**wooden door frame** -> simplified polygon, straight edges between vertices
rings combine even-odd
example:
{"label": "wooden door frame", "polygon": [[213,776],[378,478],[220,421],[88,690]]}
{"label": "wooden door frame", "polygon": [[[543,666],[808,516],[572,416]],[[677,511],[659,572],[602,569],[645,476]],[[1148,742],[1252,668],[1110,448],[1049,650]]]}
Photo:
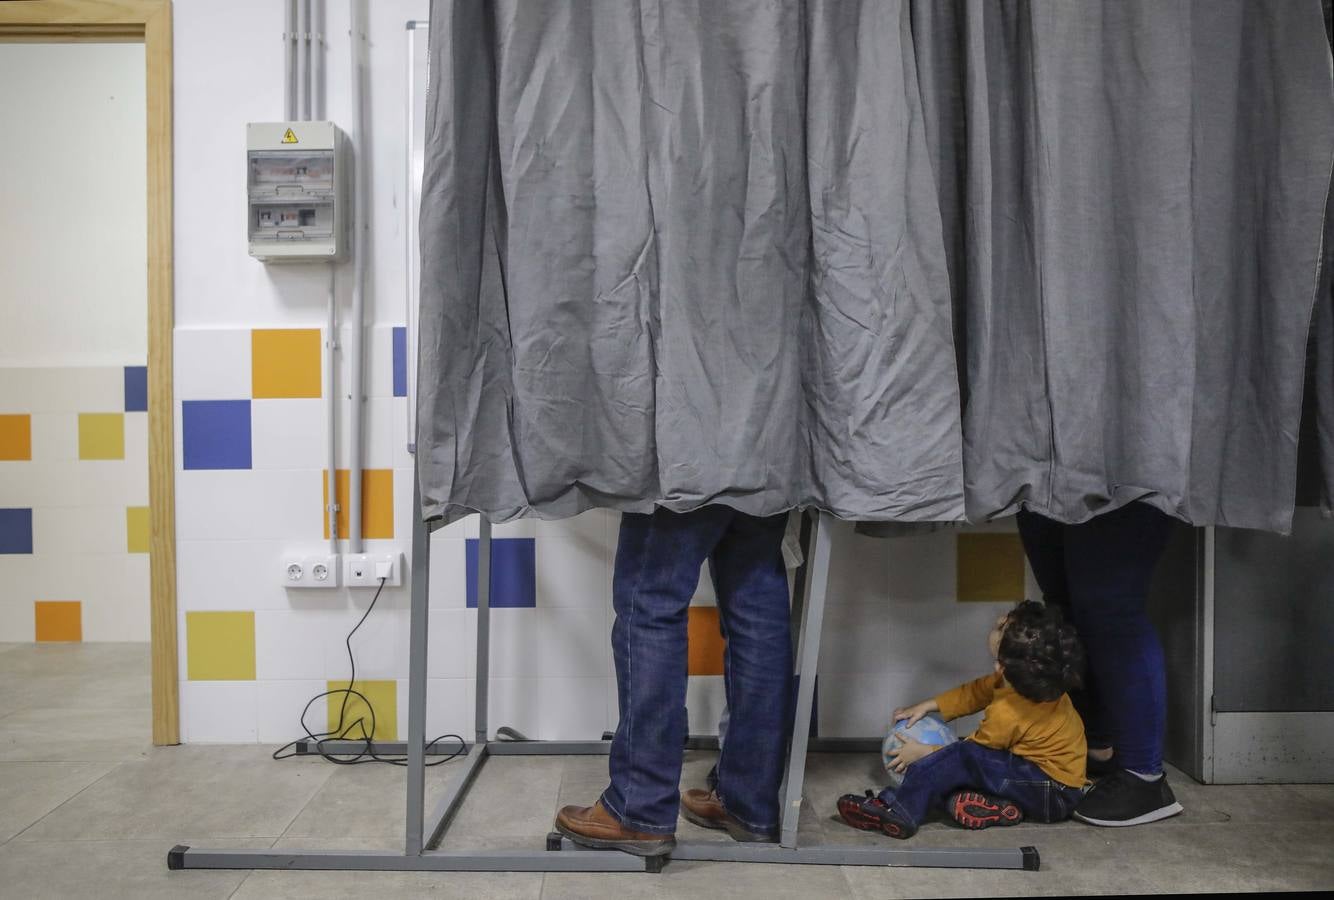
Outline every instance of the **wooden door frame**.
{"label": "wooden door frame", "polygon": [[51,42],[143,42],[145,50],[146,74],[148,377],[152,735],[154,745],[179,744],[179,679],[175,549],[173,381],[172,370],[173,321],[172,12],[170,0],[11,0],[0,3],[0,41]]}

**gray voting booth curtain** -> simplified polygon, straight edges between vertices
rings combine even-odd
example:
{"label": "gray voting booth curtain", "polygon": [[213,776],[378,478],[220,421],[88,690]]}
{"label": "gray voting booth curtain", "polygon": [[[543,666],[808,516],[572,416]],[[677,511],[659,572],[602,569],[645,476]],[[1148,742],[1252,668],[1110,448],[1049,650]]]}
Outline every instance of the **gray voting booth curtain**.
{"label": "gray voting booth curtain", "polygon": [[1290,522],[1305,341],[1311,318],[1334,136],[1329,57],[1318,3],[1205,2],[1030,3],[851,0],[790,2],[437,0],[432,7],[431,86],[422,209],[422,288],[418,458],[426,517],[568,515],[592,506],[687,509],[719,501],[756,514],[812,504],[846,518],[897,521],[952,520],[994,518],[1024,506],[1071,523],[1140,498],[1188,521],[1286,530]]}
{"label": "gray voting booth curtain", "polygon": [[1325,254],[1322,280],[1317,296],[1311,338],[1310,383],[1314,386],[1315,438],[1321,475],[1318,491],[1318,501],[1324,517],[1334,517],[1334,190],[1327,206],[1325,229]]}
{"label": "gray voting booth curtain", "polygon": [[[1315,429],[1321,476],[1318,501],[1325,517],[1334,517],[1334,183],[1326,203],[1324,242],[1324,260],[1321,283],[1318,289],[1311,340],[1312,364],[1312,382],[1315,388],[1316,425]],[[1326,37],[1334,50],[1334,2],[1322,0]]]}
{"label": "gray voting booth curtain", "polygon": [[431,79],[422,203],[422,286],[418,453],[425,515],[452,518],[475,509],[499,520],[521,515],[567,516],[596,505],[638,511],[722,503],[759,515],[811,504],[848,518],[930,520],[959,518],[963,511],[958,389],[941,227],[911,57],[908,15],[900,2],[809,2],[441,0],[431,6]]}
{"label": "gray voting booth curtain", "polygon": [[[1316,393],[1316,432],[1322,477],[1319,498],[1320,506],[1325,517],[1334,516],[1334,295],[1330,291],[1330,281],[1326,280],[1325,290],[1319,298],[1313,325],[1315,330],[1313,343],[1314,357],[1313,375]],[[1327,256],[1326,265],[1334,265],[1334,261]]]}
{"label": "gray voting booth curtain", "polygon": [[1150,1],[1112,3],[914,3],[911,8],[916,55],[941,191],[954,292],[961,301],[959,353],[966,359],[965,465],[969,516],[980,520],[1026,507],[1074,523],[1138,498],[1188,521],[1286,531],[1290,528],[1307,333],[1311,322],[1334,135],[1329,53],[1318,2]]}

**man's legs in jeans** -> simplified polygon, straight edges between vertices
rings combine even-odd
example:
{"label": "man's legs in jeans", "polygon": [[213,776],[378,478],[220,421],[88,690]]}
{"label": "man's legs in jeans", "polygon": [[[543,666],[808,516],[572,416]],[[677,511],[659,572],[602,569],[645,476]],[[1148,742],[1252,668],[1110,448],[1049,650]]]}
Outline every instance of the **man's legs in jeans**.
{"label": "man's legs in jeans", "polygon": [[610,784],[601,798],[603,806],[621,823],[639,832],[669,834],[675,831],[679,805],[678,790],[686,728],[685,698],[687,677],[687,610],[698,583],[701,566],[721,538],[733,514],[725,507],[708,507],[680,515],[660,509],[651,514],[623,514],[613,576],[613,604],[616,616],[611,635],[620,715],[609,758]]}
{"label": "man's legs in jeans", "polygon": [[711,561],[726,646],[724,664],[729,729],[717,765],[717,789],[727,811],[750,830],[765,833],[778,828],[778,798],[790,720],[792,669],[788,582],[780,548],[788,517],[784,514],[763,519],[737,514],[712,555]]}
{"label": "man's legs in jeans", "polygon": [[[732,714],[740,729],[743,715],[749,728],[765,729],[765,667],[757,675],[751,659],[765,654],[752,646],[768,639],[765,620],[774,604],[763,544],[770,532],[765,523],[718,505],[679,515],[658,509],[652,515],[623,515],[614,576],[613,599],[616,615],[612,638],[621,715],[609,758],[610,782],[601,803],[622,824],[643,833],[669,834],[675,831],[679,802],[679,782],[686,728],[685,697],[687,674],[687,613],[703,561],[720,549],[726,586],[718,591],[735,602],[720,601],[721,613],[727,617],[729,638],[740,631],[739,645],[747,650],[739,668],[745,688],[735,695]],[[763,809],[763,799],[747,795],[755,779],[749,776],[730,782],[740,811]],[[779,648],[764,648],[780,655],[791,654],[787,630],[786,578],[776,616],[783,629]],[[781,525],[770,539],[773,556],[781,576]],[[781,730],[772,749],[782,759]],[[791,665],[788,661],[782,686],[784,698]]]}

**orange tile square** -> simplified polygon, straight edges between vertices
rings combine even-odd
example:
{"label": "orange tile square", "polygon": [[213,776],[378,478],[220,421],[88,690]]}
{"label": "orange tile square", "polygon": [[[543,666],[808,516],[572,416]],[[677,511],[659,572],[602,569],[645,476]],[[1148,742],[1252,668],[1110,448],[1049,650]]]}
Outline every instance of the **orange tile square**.
{"label": "orange tile square", "polygon": [[253,329],[252,334],[252,397],[256,399],[317,398],[322,397],[321,353],[322,349],[321,333],[319,329]]}
{"label": "orange tile square", "polygon": [[688,611],[688,675],[722,675],[724,671],[723,663],[725,644],[720,628],[719,611],[715,606],[691,606]]}
{"label": "orange tile square", "polygon": [[1020,536],[1016,533],[968,533],[957,535],[957,600],[961,602],[1017,602],[1025,598],[1025,558]]}
{"label": "orange tile square", "polygon": [[[393,469],[371,469],[362,471],[362,536],[367,539],[392,539],[394,535],[393,486]],[[339,507],[337,522],[340,539],[345,539],[349,532],[349,470],[339,469],[336,473],[336,494]],[[321,512],[324,538],[329,538],[328,520],[326,511],[328,504],[328,472],[324,469]]]}
{"label": "orange tile square", "polygon": [[31,415],[6,414],[0,416],[0,461],[24,461],[31,460]]}
{"label": "orange tile square", "polygon": [[35,641],[40,642],[82,642],[81,601],[35,601]]}

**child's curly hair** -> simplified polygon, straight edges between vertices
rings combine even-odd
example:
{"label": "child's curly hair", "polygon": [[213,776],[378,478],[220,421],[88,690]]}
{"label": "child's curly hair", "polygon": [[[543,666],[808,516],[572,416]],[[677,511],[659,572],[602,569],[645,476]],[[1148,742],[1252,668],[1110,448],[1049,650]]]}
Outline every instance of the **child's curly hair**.
{"label": "child's curly hair", "polygon": [[1057,699],[1064,693],[1082,686],[1086,655],[1074,627],[1064,622],[1060,609],[1034,601],[1023,601],[1008,614],[999,644],[998,660],[1006,680],[1021,696],[1036,702],[1045,702]]}

